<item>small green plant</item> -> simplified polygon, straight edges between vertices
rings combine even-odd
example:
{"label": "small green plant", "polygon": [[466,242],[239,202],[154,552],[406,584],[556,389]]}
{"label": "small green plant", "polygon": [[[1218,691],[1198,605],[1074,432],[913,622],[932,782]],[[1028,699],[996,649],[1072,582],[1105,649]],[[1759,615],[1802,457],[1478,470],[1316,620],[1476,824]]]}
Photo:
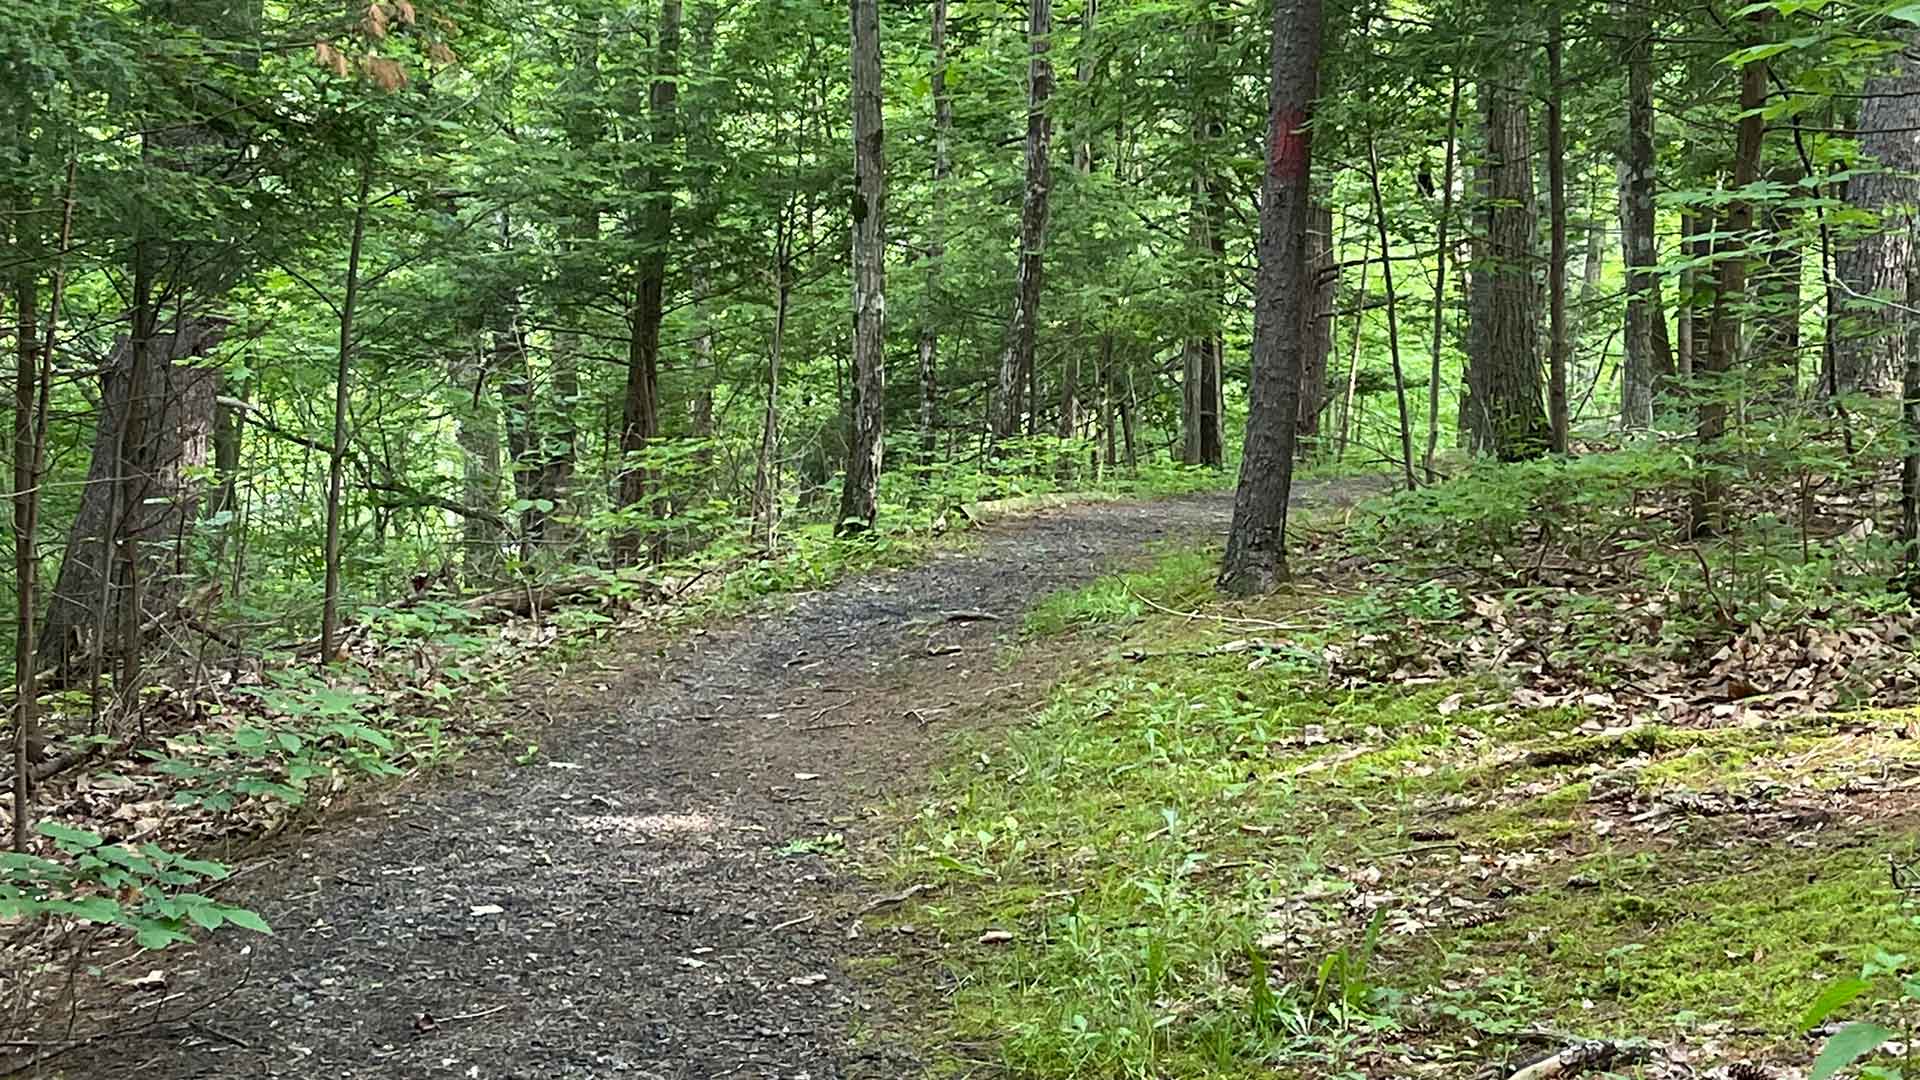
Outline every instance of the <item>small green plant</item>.
{"label": "small green plant", "polygon": [[57,858],[14,852],[0,853],[0,919],[67,918],[102,926],[119,926],[131,931],[141,948],[159,949],[190,940],[195,929],[211,931],[228,924],[261,933],[271,933],[267,923],[253,912],[187,890],[226,878],[229,870],[218,863],[196,860],[147,844],[134,847],[106,843],[100,835],[54,822],[42,822],[37,831],[52,841]]}
{"label": "small green plant", "polygon": [[829,832],[817,836],[798,838],[789,842],[778,849],[779,854],[786,856],[814,855],[823,856],[837,854],[845,850],[844,836],[839,832]]}

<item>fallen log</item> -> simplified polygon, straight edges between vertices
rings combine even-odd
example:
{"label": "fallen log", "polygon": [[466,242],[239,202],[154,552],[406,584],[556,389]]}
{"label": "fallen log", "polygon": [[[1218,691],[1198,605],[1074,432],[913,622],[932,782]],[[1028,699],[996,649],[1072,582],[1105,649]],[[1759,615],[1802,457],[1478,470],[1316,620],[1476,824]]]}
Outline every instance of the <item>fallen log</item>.
{"label": "fallen log", "polygon": [[462,607],[476,615],[494,617],[527,617],[538,611],[545,611],[561,604],[600,597],[616,586],[624,584],[636,587],[643,601],[651,603],[667,600],[669,595],[657,583],[647,580],[610,579],[601,574],[584,574],[539,584],[525,583],[504,587],[469,598],[461,603]]}

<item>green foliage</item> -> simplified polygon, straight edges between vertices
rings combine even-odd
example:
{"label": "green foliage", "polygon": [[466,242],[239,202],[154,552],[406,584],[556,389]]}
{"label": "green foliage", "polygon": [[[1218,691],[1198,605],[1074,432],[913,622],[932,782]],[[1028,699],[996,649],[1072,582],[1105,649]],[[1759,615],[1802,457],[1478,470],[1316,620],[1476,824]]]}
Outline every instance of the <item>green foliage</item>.
{"label": "green foliage", "polygon": [[160,949],[190,940],[196,931],[212,931],[228,924],[263,934],[271,931],[256,913],[187,890],[226,879],[229,871],[221,864],[188,858],[149,843],[136,846],[105,843],[99,834],[46,821],[36,831],[51,840],[58,855],[50,858],[16,852],[0,853],[0,919],[19,920],[61,919],[127,929],[142,948]]}

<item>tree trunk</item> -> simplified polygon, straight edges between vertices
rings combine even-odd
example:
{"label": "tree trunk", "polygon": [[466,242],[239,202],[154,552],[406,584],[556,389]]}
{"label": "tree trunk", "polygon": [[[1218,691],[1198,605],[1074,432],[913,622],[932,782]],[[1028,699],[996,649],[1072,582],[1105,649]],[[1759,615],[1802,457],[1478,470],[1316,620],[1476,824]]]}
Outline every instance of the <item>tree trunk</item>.
{"label": "tree trunk", "polygon": [[[661,327],[664,315],[666,271],[672,230],[672,194],[676,179],[669,164],[677,134],[676,125],[681,0],[662,0],[659,24],[656,71],[649,93],[651,160],[636,217],[641,251],[629,325],[629,345],[621,440],[619,509],[631,511],[647,500],[654,478],[642,458],[660,434],[658,379]],[[629,525],[613,539],[614,562],[628,565],[640,559],[642,534]],[[665,553],[657,528],[648,546],[656,556]]]}
{"label": "tree trunk", "polygon": [[[1717,534],[1724,529],[1724,482],[1719,471],[1720,455],[1715,445],[1725,434],[1727,415],[1725,376],[1731,371],[1739,346],[1748,275],[1745,238],[1754,225],[1754,204],[1741,197],[1729,203],[1719,232],[1736,246],[1731,255],[1718,258],[1719,279],[1713,299],[1707,354],[1695,373],[1704,377],[1703,394],[1697,413],[1696,436],[1700,449],[1701,467],[1692,502],[1692,530],[1695,535]],[[1763,58],[1746,62],[1741,70],[1740,113],[1730,190],[1741,191],[1758,180],[1765,126],[1761,112],[1767,92],[1767,64]],[[1768,13],[1764,9],[1751,18],[1755,24],[1763,23]]]}
{"label": "tree trunk", "polygon": [[877,0],[851,0],[853,137],[855,166],[852,240],[854,337],[850,448],[840,507],[838,530],[844,533],[872,528],[877,516],[877,489],[883,453],[885,330],[884,264],[886,203],[880,29]]}
{"label": "tree trunk", "polygon": [[1449,231],[1453,210],[1453,193],[1457,155],[1457,136],[1462,93],[1462,81],[1457,68],[1452,76],[1441,195],[1441,205],[1436,225],[1437,245],[1433,319],[1428,396],[1428,436],[1424,459],[1424,468],[1430,483],[1437,480],[1435,464],[1439,434],[1438,418],[1442,360],[1446,321],[1447,256],[1451,253]]}
{"label": "tree trunk", "polygon": [[1371,267],[1371,237],[1363,239],[1361,270],[1352,333],[1349,346],[1349,359],[1340,414],[1340,424],[1336,449],[1336,460],[1343,460],[1351,439],[1356,430],[1353,413],[1356,400],[1361,342],[1368,303],[1368,277]]}
{"label": "tree trunk", "polygon": [[1048,56],[1052,29],[1052,0],[1030,0],[1028,95],[1028,124],[1026,140],[1026,179],[1021,220],[1021,234],[1014,304],[999,370],[991,427],[995,442],[1015,437],[1020,431],[1022,387],[1029,381],[1033,367],[1043,269],[1043,253],[1049,210],[1051,177],[1048,159],[1052,132],[1051,116],[1047,107],[1053,84],[1053,70]]}
{"label": "tree trunk", "polygon": [[1188,249],[1196,270],[1195,291],[1205,298],[1182,347],[1181,459],[1187,464],[1219,467],[1225,460],[1220,411],[1223,375],[1221,361],[1220,308],[1223,298],[1224,207],[1222,181],[1213,174],[1217,161],[1217,144],[1223,133],[1218,113],[1220,89],[1211,75],[1222,33],[1218,20],[1210,12],[1195,28],[1197,62],[1191,75],[1193,108],[1189,121],[1195,163],[1188,212]]}
{"label": "tree trunk", "polygon": [[1387,217],[1379,178],[1380,168],[1376,142],[1370,136],[1367,144],[1370,188],[1382,259],[1382,285],[1386,306],[1390,359],[1394,378],[1402,453],[1401,465],[1408,491],[1418,486],[1414,472],[1411,425],[1399,341],[1396,289],[1394,284],[1392,250],[1389,237]]}
{"label": "tree trunk", "polygon": [[456,424],[455,441],[460,453],[462,480],[461,496],[457,504],[461,509],[461,571],[470,583],[486,581],[496,575],[504,526],[498,514],[502,466],[500,410],[489,387],[494,378],[483,342],[477,342],[448,358]]}
{"label": "tree trunk", "polygon": [[[1901,583],[1911,599],[1920,599],[1920,318],[1906,318],[1901,328],[1904,338],[1902,352],[1902,425],[1906,448],[1902,457],[1900,538],[1902,545]],[[1908,259],[1901,269],[1904,278],[1902,295],[1906,308],[1920,308],[1920,260]]]}
{"label": "tree trunk", "polygon": [[1308,330],[1310,339],[1303,354],[1298,413],[1296,455],[1303,462],[1325,451],[1321,443],[1321,423],[1329,401],[1327,382],[1333,344],[1333,313],[1338,275],[1337,258],[1333,243],[1333,220],[1331,206],[1320,205],[1313,208],[1309,236],[1308,271],[1312,284]]}
{"label": "tree trunk", "polygon": [[1555,453],[1566,454],[1569,448],[1568,367],[1570,344],[1567,320],[1567,266],[1569,260],[1565,170],[1565,143],[1562,115],[1563,76],[1562,53],[1563,21],[1559,6],[1553,3],[1547,16],[1548,95],[1546,105],[1546,125],[1550,250],[1547,271],[1549,298],[1549,380],[1548,401],[1551,447]]}
{"label": "tree trunk", "polygon": [[1905,296],[1906,267],[1916,259],[1912,209],[1920,200],[1920,52],[1920,33],[1894,59],[1896,68],[1866,80],[1858,124],[1860,159],[1846,187],[1846,201],[1851,208],[1877,215],[1880,227],[1838,250],[1834,269],[1845,302],[1835,345],[1833,381],[1841,393],[1860,392],[1886,396],[1894,391],[1906,365],[1907,340],[1901,324],[1909,318],[1887,303]]}
{"label": "tree trunk", "polygon": [[[567,329],[554,333],[549,390],[535,413],[543,474],[541,487],[559,508],[571,501],[579,440],[575,413],[580,397],[580,363],[586,351],[586,339],[572,327],[581,321],[585,298],[595,291],[602,273],[593,251],[600,238],[602,211],[597,188],[590,183],[571,202],[561,228],[562,256],[557,276],[563,290],[558,306]],[[593,102],[601,91],[599,72],[600,23],[589,7],[583,5],[576,14],[572,66],[567,76],[570,95],[563,125],[569,150],[582,157],[594,153],[605,141],[605,130]],[[549,515],[542,518],[538,541],[552,542],[558,527]]]}
{"label": "tree trunk", "polygon": [[1519,86],[1524,74],[1509,67],[1480,83],[1479,94],[1488,152],[1482,170],[1481,213],[1484,254],[1475,276],[1472,311],[1482,321],[1473,333],[1483,354],[1475,357],[1476,393],[1483,415],[1490,450],[1503,462],[1539,457],[1550,445],[1549,423],[1542,404],[1539,355],[1539,292],[1535,280],[1537,220],[1527,100]]}
{"label": "tree trunk", "polygon": [[778,227],[774,273],[775,319],[770,345],[762,424],[750,510],[754,538],[770,552],[776,547],[780,514],[780,471],[779,456],[780,438],[779,395],[784,342],[791,290],[790,261],[791,237],[789,224],[784,217]]}
{"label": "tree trunk", "polygon": [[31,265],[17,272],[12,292],[17,307],[14,392],[12,494],[10,500],[14,533],[15,601],[14,703],[12,753],[14,774],[12,847],[15,852],[26,852],[31,834],[31,817],[29,769],[36,752],[37,661],[34,634],[38,553],[36,548],[40,451],[36,443],[39,391],[46,378],[41,368],[36,318],[39,304],[37,277]]}
{"label": "tree trunk", "polygon": [[[1055,431],[1062,441],[1075,439],[1079,425],[1079,384],[1081,380],[1080,349],[1074,345],[1064,350],[1062,360],[1062,380],[1060,390],[1060,410]],[[1097,68],[1096,39],[1098,0],[1084,0],[1079,45],[1080,57],[1075,78],[1090,102],[1091,88]],[[1074,149],[1074,167],[1084,193],[1094,162],[1091,118],[1082,121]]]}
{"label": "tree trunk", "polygon": [[371,154],[361,162],[340,314],[335,390],[329,460],[324,558],[325,564],[320,656],[323,664],[334,661],[339,627],[341,576],[341,528],[343,512],[344,467],[348,447],[351,374],[354,346],[354,325],[360,286],[359,269],[369,207],[373,162]]}
{"label": "tree trunk", "polygon": [[[77,674],[83,661],[106,662],[125,638],[124,619],[102,617],[97,605],[113,592],[110,556],[119,536],[132,536],[141,552],[142,575],[151,582],[148,599],[152,610],[164,610],[182,582],[171,570],[177,538],[184,536],[197,518],[202,486],[195,476],[209,463],[218,378],[216,370],[184,362],[209,355],[222,339],[225,321],[194,317],[148,337],[139,386],[133,386],[135,342],[132,336],[118,340],[101,373],[100,410],[90,468],[38,639],[41,668],[63,679]],[[137,402],[148,415],[140,443],[125,456],[142,462],[141,499],[124,501],[120,465],[130,404]]]}
{"label": "tree trunk", "polygon": [[938,401],[938,347],[937,318],[940,308],[945,250],[945,186],[950,169],[949,145],[952,122],[952,104],[946,83],[948,61],[946,37],[949,0],[934,0],[932,31],[933,64],[930,74],[930,89],[934,110],[934,154],[932,178],[933,205],[927,249],[927,281],[919,341],[919,439],[922,461],[931,462],[934,456]]}
{"label": "tree trunk", "polygon": [[1663,326],[1659,282],[1652,270],[1657,261],[1656,242],[1653,82],[1653,29],[1650,11],[1631,0],[1617,0],[1615,7],[1623,19],[1628,87],[1620,193],[1622,251],[1627,267],[1627,296],[1624,361],[1622,365],[1622,428],[1642,431],[1653,424],[1656,374],[1655,326]]}
{"label": "tree trunk", "polygon": [[1311,200],[1311,112],[1318,94],[1318,74],[1322,24],[1320,0],[1276,0],[1273,11],[1267,157],[1260,206],[1261,223],[1253,353],[1249,391],[1249,418],[1232,522],[1218,584],[1231,593],[1246,595],[1269,591],[1287,577],[1285,535],[1293,470],[1300,370],[1308,339],[1307,235]]}
{"label": "tree trunk", "polygon": [[[1798,379],[1803,260],[1799,245],[1785,238],[1794,229],[1797,209],[1770,204],[1761,216],[1766,248],[1763,256],[1754,260],[1752,287],[1755,309],[1751,315],[1752,342],[1750,356],[1754,372],[1754,396],[1775,406],[1785,406],[1794,400]],[[1789,190],[1795,190],[1799,178],[1798,170],[1779,170],[1776,178]]]}

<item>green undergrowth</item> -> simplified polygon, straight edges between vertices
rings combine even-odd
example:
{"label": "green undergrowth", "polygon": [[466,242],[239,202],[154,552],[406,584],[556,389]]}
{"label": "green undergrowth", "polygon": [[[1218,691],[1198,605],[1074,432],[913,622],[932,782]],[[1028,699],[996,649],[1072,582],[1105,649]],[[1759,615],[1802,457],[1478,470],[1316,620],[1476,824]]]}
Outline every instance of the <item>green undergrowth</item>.
{"label": "green undergrowth", "polygon": [[[1402,661],[1357,675],[1333,660],[1379,644],[1388,625],[1457,619],[1456,605],[1432,591],[1369,592],[1311,580],[1259,604],[1224,603],[1212,594],[1213,551],[1169,550],[1150,567],[1043,600],[1024,633],[1061,639],[1091,659],[1023,727],[963,746],[903,829],[889,873],[934,888],[890,918],[942,930],[954,991],[927,1043],[960,1076],[983,1056],[1017,1077],[1469,1076],[1538,1030],[1653,1042],[1712,1034],[1723,1048],[1804,1066],[1812,1051],[1794,1030],[1808,1004],[1878,950],[1920,949],[1892,874],[1914,860],[1916,844],[1897,780],[1920,771],[1920,753],[1905,713],[1810,715],[1719,727],[1629,721],[1581,701],[1523,708],[1499,667],[1429,678]],[[1888,1005],[1870,995],[1850,1006],[1859,1015]],[[1886,795],[1842,795],[1876,780]]]}

